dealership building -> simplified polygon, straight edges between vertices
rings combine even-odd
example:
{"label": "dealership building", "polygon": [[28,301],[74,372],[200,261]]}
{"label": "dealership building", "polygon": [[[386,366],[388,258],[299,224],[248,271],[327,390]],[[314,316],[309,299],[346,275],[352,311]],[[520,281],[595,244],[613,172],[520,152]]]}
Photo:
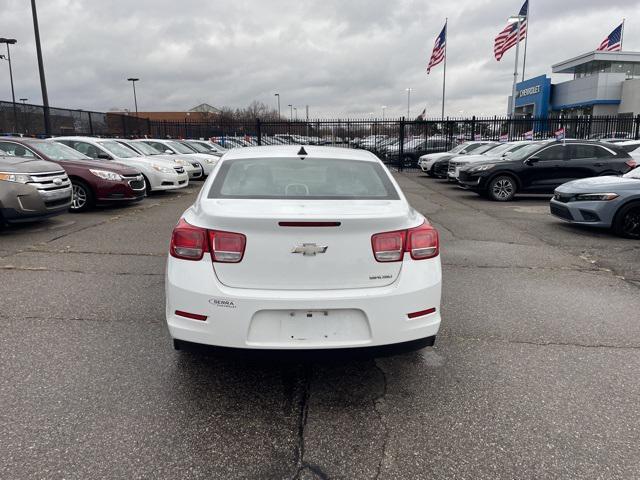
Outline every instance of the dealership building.
{"label": "dealership building", "polygon": [[[560,62],[552,66],[552,73],[572,75],[573,79],[552,85],[551,78],[543,75],[528,79],[516,85],[515,117],[545,117],[551,114],[561,114],[571,116],[594,115],[640,115],[640,52],[615,52],[594,51]],[[510,95],[508,108],[510,114],[512,99]]]}

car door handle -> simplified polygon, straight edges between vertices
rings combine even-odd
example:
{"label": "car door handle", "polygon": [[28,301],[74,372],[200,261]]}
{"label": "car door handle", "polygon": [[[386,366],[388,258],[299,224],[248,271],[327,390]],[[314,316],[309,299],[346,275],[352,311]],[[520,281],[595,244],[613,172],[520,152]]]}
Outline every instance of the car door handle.
{"label": "car door handle", "polygon": [[592,165],[596,167],[601,167],[605,165],[604,163],[596,163]]}

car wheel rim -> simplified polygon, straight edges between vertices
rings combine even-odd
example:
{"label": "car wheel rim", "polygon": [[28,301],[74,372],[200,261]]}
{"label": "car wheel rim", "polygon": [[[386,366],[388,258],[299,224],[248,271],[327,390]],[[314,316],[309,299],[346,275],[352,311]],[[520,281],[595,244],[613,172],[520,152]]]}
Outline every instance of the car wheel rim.
{"label": "car wheel rim", "polygon": [[507,198],[511,196],[513,192],[513,185],[511,181],[506,179],[501,179],[494,183],[493,190],[494,195],[498,198]]}
{"label": "car wheel rim", "polygon": [[87,202],[87,194],[84,188],[78,185],[73,185],[72,190],[73,196],[71,209],[75,210],[83,208]]}
{"label": "car wheel rim", "polygon": [[634,208],[626,214],[624,218],[623,227],[623,232],[628,236],[636,238],[640,238],[640,208]]}

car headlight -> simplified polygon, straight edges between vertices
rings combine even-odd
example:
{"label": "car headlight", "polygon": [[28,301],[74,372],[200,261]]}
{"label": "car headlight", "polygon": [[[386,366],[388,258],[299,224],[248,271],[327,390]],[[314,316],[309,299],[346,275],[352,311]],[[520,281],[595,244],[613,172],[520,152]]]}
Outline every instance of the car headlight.
{"label": "car headlight", "polygon": [[485,164],[483,165],[475,166],[468,169],[469,172],[477,172],[486,171],[494,168],[496,164]]}
{"label": "car headlight", "polygon": [[155,164],[151,166],[153,167],[152,168],[160,172],[168,174],[173,173],[175,173],[175,171],[171,168],[160,165]]}
{"label": "car headlight", "polygon": [[206,161],[206,163],[214,165],[217,163],[218,158],[207,158]]}
{"label": "car headlight", "polygon": [[179,159],[175,159],[174,162],[178,165],[183,166],[188,165],[186,164],[188,163],[183,160]]}
{"label": "car headlight", "polygon": [[608,201],[613,200],[619,197],[619,195],[615,193],[588,193],[586,194],[579,194],[574,197],[572,201]]}
{"label": "car headlight", "polygon": [[25,184],[31,182],[31,178],[29,174],[2,173],[0,173],[0,180],[8,181]]}
{"label": "car headlight", "polygon": [[113,181],[122,181],[123,178],[119,174],[109,171],[93,169],[88,170],[94,175],[104,180]]}

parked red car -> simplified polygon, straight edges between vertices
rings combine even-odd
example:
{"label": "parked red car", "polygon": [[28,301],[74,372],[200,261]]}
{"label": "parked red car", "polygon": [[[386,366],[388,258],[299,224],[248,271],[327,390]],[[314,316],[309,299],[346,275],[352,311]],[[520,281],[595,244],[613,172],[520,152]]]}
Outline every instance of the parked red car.
{"label": "parked red car", "polygon": [[70,210],[76,212],[84,211],[98,205],[135,202],[143,199],[145,195],[145,184],[142,175],[133,168],[108,161],[92,159],[71,148],[56,142],[29,138],[9,138],[0,138],[0,150],[11,156],[26,157],[34,157],[53,162],[63,167],[72,183],[73,191],[73,199]]}

